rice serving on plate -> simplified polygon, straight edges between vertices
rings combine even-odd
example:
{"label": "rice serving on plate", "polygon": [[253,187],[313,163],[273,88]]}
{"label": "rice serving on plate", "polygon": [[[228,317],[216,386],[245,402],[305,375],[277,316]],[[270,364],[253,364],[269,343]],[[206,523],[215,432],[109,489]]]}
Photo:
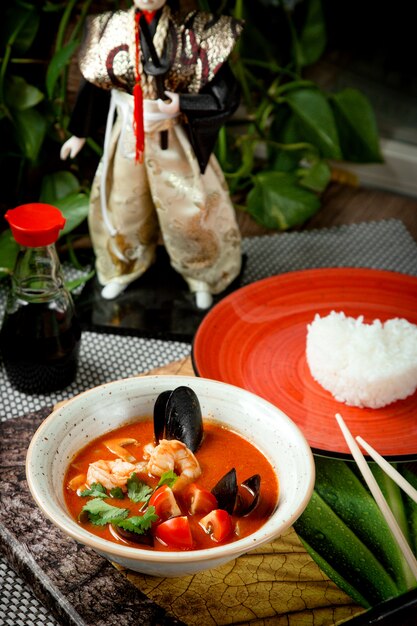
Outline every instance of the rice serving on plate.
{"label": "rice serving on plate", "polygon": [[417,388],[417,326],[404,319],[397,318],[388,320],[382,324],[378,319],[369,324],[363,322],[363,316],[356,318],[348,317],[342,312],[333,312],[322,318],[317,313],[312,323],[307,325],[306,357],[313,378],[337,400],[351,406],[378,408],[407,397],[414,393]]}

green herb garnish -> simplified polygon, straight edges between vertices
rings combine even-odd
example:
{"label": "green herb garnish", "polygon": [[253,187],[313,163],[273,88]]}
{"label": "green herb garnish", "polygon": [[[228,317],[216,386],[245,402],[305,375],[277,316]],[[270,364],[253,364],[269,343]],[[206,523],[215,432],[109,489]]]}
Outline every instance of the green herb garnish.
{"label": "green herb garnish", "polygon": [[158,520],[158,515],[155,514],[155,507],[151,506],[146,509],[143,515],[137,516],[133,516],[123,520],[114,522],[113,523],[117,526],[129,531],[139,534],[143,534],[151,528],[152,523]]}
{"label": "green herb garnish", "polygon": [[124,493],[121,487],[115,487],[110,490],[109,494],[112,498],[117,499],[123,499],[124,497]]}
{"label": "green herb garnish", "polygon": [[87,512],[89,519],[94,525],[103,526],[108,523],[116,524],[119,521],[121,521],[126,518],[129,513],[128,509],[113,506],[105,502],[100,498],[95,498],[87,503],[82,509],[82,513]]}
{"label": "green herb garnish", "polygon": [[144,503],[148,501],[153,491],[151,487],[137,477],[135,471],[130,477],[127,482],[127,492],[128,496],[133,502],[138,503],[142,502]]}
{"label": "green herb garnish", "polygon": [[164,485],[168,485],[171,489],[178,477],[175,473],[174,471],[170,470],[162,474],[158,483],[157,488]]}
{"label": "green herb garnish", "polygon": [[92,483],[89,489],[87,489],[83,490],[80,494],[80,496],[85,497],[104,498],[108,497],[107,492],[104,486],[100,483]]}

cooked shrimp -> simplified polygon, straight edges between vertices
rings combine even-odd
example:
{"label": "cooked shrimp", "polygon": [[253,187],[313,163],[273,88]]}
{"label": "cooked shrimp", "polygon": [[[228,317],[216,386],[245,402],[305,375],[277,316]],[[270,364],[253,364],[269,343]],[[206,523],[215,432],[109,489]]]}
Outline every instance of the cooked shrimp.
{"label": "cooked shrimp", "polygon": [[144,457],[149,459],[147,465],[147,471],[154,476],[160,476],[171,469],[180,475],[175,482],[173,488],[174,491],[179,491],[186,485],[197,479],[201,474],[201,469],[198,461],[190,449],[187,448],[185,444],[177,440],[166,440],[162,439],[156,447],[149,444],[144,447]]}
{"label": "cooked shrimp", "polygon": [[89,466],[87,474],[86,483],[90,486],[94,483],[99,483],[109,490],[119,486],[124,490],[126,490],[127,481],[133,472],[141,472],[146,471],[146,463],[139,463],[135,464],[119,459],[112,461],[101,460],[91,463]]}

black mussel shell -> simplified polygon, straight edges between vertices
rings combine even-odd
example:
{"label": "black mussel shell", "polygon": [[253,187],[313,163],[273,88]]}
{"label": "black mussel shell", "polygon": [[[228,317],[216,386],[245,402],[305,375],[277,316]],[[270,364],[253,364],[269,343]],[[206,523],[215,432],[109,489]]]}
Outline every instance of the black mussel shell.
{"label": "black mussel shell", "polygon": [[243,516],[247,515],[255,509],[259,501],[260,495],[260,490],[261,478],[259,474],[255,474],[240,484],[245,493],[245,497],[243,494],[239,494],[236,504],[236,509],[235,511],[237,515]]}
{"label": "black mussel shell", "polygon": [[222,477],[211,491],[217,500],[218,508],[226,510],[229,514],[233,514],[234,509],[238,492],[238,488],[236,472],[235,468],[233,468]]}
{"label": "black mussel shell", "polygon": [[171,390],[166,390],[158,395],[154,405],[153,416],[155,441],[159,443],[159,440],[164,438],[164,434],[166,421],[166,414],[167,404],[171,395],[174,392]]}
{"label": "black mussel shell", "polygon": [[139,534],[122,528],[111,524],[111,529],[114,536],[118,537],[123,540],[127,540],[131,542],[149,546],[153,546],[154,543],[152,535],[149,533]]}
{"label": "black mussel shell", "polygon": [[176,439],[182,442],[194,453],[199,447],[203,437],[203,423],[201,409],[199,401],[194,391],[188,387],[180,386],[175,389],[169,397],[166,405],[165,436],[166,439]]}

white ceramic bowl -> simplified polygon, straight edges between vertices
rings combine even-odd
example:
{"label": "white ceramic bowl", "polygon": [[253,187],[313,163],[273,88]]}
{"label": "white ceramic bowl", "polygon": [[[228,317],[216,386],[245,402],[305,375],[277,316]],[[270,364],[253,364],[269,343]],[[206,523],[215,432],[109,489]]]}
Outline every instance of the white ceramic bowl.
{"label": "white ceramic bowl", "polygon": [[[27,454],[26,471],[30,491],[38,506],[51,521],[69,536],[95,550],[108,559],[129,569],[147,574],[166,577],[182,576],[218,566],[272,540],[293,524],[308,504],[314,486],[315,468],[311,450],[298,427],[281,411],[268,402],[243,389],[209,379],[178,376],[147,376],[121,380],[102,385],[78,395],[56,410],[43,422],[33,437]],[[258,531],[235,542],[204,550],[165,552],[133,548],[102,539],[86,531],[70,517],[64,501],[63,486],[65,472],[76,453],[90,441],[138,416],[151,417],[155,400],[161,392],[182,385],[190,386],[198,396],[204,417],[213,419],[232,428],[257,446],[271,462],[277,474],[280,487],[279,503],[274,513]]]}

